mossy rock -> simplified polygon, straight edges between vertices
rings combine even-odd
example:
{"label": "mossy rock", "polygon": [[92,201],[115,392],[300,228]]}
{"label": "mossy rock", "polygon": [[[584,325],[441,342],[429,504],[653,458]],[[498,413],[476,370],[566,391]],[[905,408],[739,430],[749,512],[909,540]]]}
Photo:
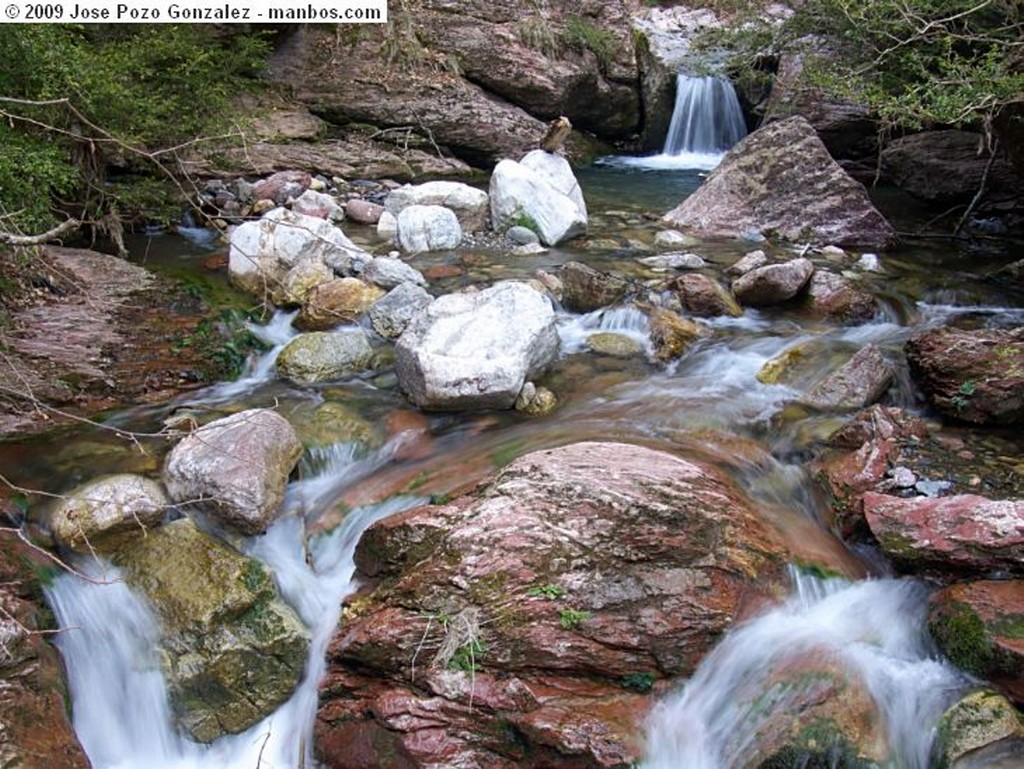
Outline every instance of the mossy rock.
{"label": "mossy rock", "polygon": [[940,720],[935,745],[935,764],[941,769],[952,766],[959,759],[969,753],[1008,738],[1023,738],[1024,733],[1019,714],[1011,703],[1002,695],[990,690],[982,690],[969,693],[947,709]]}

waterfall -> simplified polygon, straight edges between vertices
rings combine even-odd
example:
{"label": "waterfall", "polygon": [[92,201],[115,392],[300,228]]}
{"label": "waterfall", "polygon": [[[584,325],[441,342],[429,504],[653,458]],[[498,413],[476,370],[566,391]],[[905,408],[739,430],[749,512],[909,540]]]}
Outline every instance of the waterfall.
{"label": "waterfall", "polygon": [[679,74],[677,78],[676,101],[663,151],[668,156],[692,155],[701,156],[719,156],[745,136],[746,128],[741,108],[734,89],[727,79],[712,76],[698,77]]}
{"label": "waterfall", "polygon": [[740,765],[756,744],[759,731],[777,710],[786,718],[787,699],[783,696],[768,704],[764,695],[773,669],[803,653],[824,653],[864,684],[879,711],[895,765],[909,769],[927,769],[935,727],[943,711],[968,684],[962,673],[935,658],[924,628],[927,592],[922,584],[909,580],[886,579],[854,583],[797,576],[794,595],[783,605],[731,631],[705,660],[680,691],[667,697],[653,712],[648,723],[646,769],[722,769]]}
{"label": "waterfall", "polygon": [[717,166],[725,152],[746,135],[746,125],[737,96],[730,81],[722,77],[708,76],[702,77],[681,74],[677,76],[676,100],[662,154],[645,157],[622,157],[602,158],[599,162],[604,165],[623,166],[654,170],[708,170]]}

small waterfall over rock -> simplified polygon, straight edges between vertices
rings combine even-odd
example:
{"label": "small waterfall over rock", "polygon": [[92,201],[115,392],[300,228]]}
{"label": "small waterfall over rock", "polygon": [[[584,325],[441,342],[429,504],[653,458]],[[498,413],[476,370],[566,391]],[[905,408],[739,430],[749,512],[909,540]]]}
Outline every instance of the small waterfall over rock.
{"label": "small waterfall over rock", "polygon": [[746,128],[740,104],[731,83],[727,79],[711,76],[698,77],[680,74],[677,78],[676,101],[663,153],[668,156],[692,155],[701,156],[719,156],[745,136]]}
{"label": "small waterfall over rock", "polygon": [[709,170],[718,165],[724,153],[746,135],[746,125],[738,98],[729,79],[715,76],[695,76],[679,74],[677,78],[676,100],[662,154],[644,157],[617,157],[600,159],[602,164],[653,170]]}
{"label": "small waterfall over rock", "polygon": [[[804,709],[814,710],[815,700],[800,693],[810,682],[822,688],[830,675],[841,676],[842,688],[858,686],[875,706],[881,744],[875,746],[883,758],[907,769],[928,769],[935,727],[942,712],[968,684],[962,673],[936,658],[923,628],[927,591],[922,584],[907,580],[884,579],[854,583],[839,579],[824,580],[795,573],[794,595],[784,604],[731,631],[717,648],[704,660],[684,688],[666,698],[653,712],[648,723],[646,769],[720,769],[743,765],[761,750],[780,722],[790,727]],[[817,745],[825,752],[841,746]]]}

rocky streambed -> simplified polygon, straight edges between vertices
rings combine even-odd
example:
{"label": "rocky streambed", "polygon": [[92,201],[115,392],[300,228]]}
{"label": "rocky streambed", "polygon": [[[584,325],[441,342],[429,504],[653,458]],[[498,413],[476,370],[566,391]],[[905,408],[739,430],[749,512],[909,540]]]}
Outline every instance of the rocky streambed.
{"label": "rocky streambed", "polygon": [[[521,186],[487,191],[454,183],[400,187],[376,209],[324,191],[347,218],[306,192],[314,179],[298,174],[299,189],[260,188],[267,213],[233,231],[227,269],[236,285],[275,308],[272,322],[251,328],[267,345],[237,381],[113,415],[102,428],[71,432],[56,441],[4,446],[17,486],[57,496],[11,497],[8,511],[25,535],[92,580],[91,591],[132,588],[112,603],[125,605],[142,595],[139,631],[160,650],[134,661],[156,684],[157,709],[124,714],[129,698],[79,675],[91,655],[72,656],[77,623],[96,621],[120,638],[113,616],[69,621],[78,576],[61,575],[51,597],[63,618],[77,732],[95,766],[132,765],[144,749],[152,766],[250,766],[262,756],[292,767],[314,759],[326,766],[628,766],[658,752],[644,737],[648,712],[698,673],[723,638],[786,600],[798,573],[853,583],[886,577],[907,601],[908,632],[931,633],[912,653],[942,659],[948,682],[932,719],[918,723],[950,766],[1019,751],[1021,571],[1024,525],[1021,497],[1021,293],[1001,269],[1013,255],[993,253],[985,267],[949,250],[877,252],[882,241],[846,239],[842,247],[813,234],[736,220],[736,238],[681,231],[647,207],[630,202],[631,174],[568,176],[541,157],[496,175]],[[834,759],[875,767],[906,760],[884,700],[822,643],[777,666],[755,703],[765,722],[742,767]],[[107,708],[124,716],[120,725],[91,717]],[[964,735],[961,720],[985,725]]]}

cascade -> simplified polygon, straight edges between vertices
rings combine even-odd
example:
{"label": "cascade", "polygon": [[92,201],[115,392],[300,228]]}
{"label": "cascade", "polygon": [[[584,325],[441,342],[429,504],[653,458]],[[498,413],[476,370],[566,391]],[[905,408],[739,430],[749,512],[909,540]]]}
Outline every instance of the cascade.
{"label": "cascade", "polygon": [[698,77],[680,74],[677,78],[676,100],[663,152],[667,156],[677,156],[685,154],[700,155],[721,155],[746,135],[746,128],[741,108],[734,89],[727,79],[712,76]]}

